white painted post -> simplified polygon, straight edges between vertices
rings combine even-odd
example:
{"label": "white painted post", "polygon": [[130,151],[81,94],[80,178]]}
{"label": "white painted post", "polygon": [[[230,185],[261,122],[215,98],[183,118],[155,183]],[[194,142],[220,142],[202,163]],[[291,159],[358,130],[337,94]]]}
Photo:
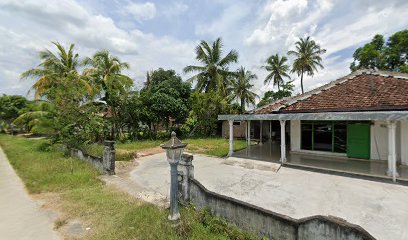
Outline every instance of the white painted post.
{"label": "white painted post", "polygon": [[393,181],[396,182],[396,179],[398,176],[396,165],[396,122],[394,121],[390,121],[387,123],[388,133],[388,169],[387,174],[388,176],[392,176]]}
{"label": "white painted post", "polygon": [[259,141],[260,145],[264,144],[262,142],[263,135],[262,137],[263,133],[263,122],[264,121],[260,120],[260,143]]}
{"label": "white painted post", "polygon": [[248,120],[247,123],[247,145],[250,146],[250,140],[251,142],[250,138],[251,140],[250,131],[250,122],[252,121]]}
{"label": "white painted post", "polygon": [[234,145],[233,138],[234,134],[233,136],[233,120],[229,120],[229,151],[228,156],[232,156],[233,152],[234,148],[233,150]]}
{"label": "white painted post", "polygon": [[286,161],[286,142],[285,137],[286,139],[285,132],[285,126],[286,120],[280,120],[281,130],[281,159],[281,163],[285,163]]}
{"label": "white painted post", "polygon": [[272,140],[272,121],[269,121],[269,140]]}

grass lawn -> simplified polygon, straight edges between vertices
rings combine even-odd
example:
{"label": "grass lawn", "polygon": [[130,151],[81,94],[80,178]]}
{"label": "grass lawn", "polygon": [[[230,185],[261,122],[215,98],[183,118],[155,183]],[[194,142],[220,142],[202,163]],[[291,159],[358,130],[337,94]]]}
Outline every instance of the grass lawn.
{"label": "grass lawn", "polygon": [[[183,139],[182,142],[188,143],[186,151],[193,153],[199,153],[214,156],[220,157],[224,157],[228,154],[229,150],[229,140],[222,138],[194,138],[190,139]],[[142,140],[129,143],[118,143],[115,145],[116,151],[116,161],[124,161],[131,160],[135,156],[135,152],[141,151],[147,149],[157,147],[166,141],[154,140]],[[103,152],[103,146],[95,144],[86,146],[85,151],[92,155],[98,156],[102,156]],[[246,140],[234,140],[234,151],[243,150],[246,146]]]}
{"label": "grass lawn", "polygon": [[[85,228],[90,226],[91,230],[87,232],[86,239],[186,239],[256,239],[249,234],[227,224],[222,220],[212,217],[206,212],[195,212],[192,207],[185,207],[181,208],[182,221],[178,227],[172,227],[167,220],[167,210],[161,209],[153,205],[139,201],[126,194],[105,186],[97,177],[98,173],[94,168],[85,162],[74,158],[65,157],[63,153],[55,148],[46,148],[48,151],[42,151],[45,140],[37,140],[5,135],[0,135],[0,144],[7,155],[12,165],[22,179],[30,193],[44,193],[57,194],[60,198],[59,205],[62,209],[65,219],[59,219],[56,223],[56,227],[62,225],[71,219],[81,219]],[[71,163],[73,167],[73,173],[71,173]]]}

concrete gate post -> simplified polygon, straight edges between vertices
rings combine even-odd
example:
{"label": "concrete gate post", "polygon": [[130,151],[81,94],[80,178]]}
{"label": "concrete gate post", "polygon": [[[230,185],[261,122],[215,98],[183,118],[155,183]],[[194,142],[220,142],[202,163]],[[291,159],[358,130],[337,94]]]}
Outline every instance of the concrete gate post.
{"label": "concrete gate post", "polygon": [[104,173],[111,175],[114,175],[115,173],[115,152],[114,141],[104,141],[104,145],[103,162],[103,169]]}
{"label": "concrete gate post", "polygon": [[185,204],[189,202],[190,200],[190,184],[189,180],[194,177],[194,166],[192,165],[193,155],[187,154],[183,154],[179,163],[178,168],[178,176],[179,194],[178,199],[181,204]]}

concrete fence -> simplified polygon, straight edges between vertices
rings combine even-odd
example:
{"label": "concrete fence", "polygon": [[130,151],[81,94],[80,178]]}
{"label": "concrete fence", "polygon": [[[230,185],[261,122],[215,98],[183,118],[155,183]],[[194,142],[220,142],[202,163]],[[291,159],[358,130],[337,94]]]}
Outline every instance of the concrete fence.
{"label": "concrete fence", "polygon": [[84,160],[90,163],[100,172],[104,174],[113,175],[115,174],[115,153],[114,142],[112,141],[105,141],[104,144],[104,150],[103,157],[99,157],[93,156],[81,150],[77,149],[71,149],[70,154],[71,152],[71,156],[76,157],[82,160]]}
{"label": "concrete fence", "polygon": [[181,203],[191,202],[199,209],[209,208],[215,216],[221,217],[243,229],[254,233],[262,237],[268,237],[269,239],[290,240],[374,240],[376,239],[359,226],[333,216],[323,216],[319,215],[300,219],[296,219],[264,209],[233,198],[212,192],[206,189],[194,176],[192,161],[194,157],[187,155],[183,155],[183,158],[179,165],[179,199]]}

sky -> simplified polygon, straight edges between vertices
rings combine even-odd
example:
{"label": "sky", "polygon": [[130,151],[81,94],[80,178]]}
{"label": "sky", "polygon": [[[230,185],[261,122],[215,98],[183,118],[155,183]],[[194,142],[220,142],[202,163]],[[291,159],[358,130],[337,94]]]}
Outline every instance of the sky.
{"label": "sky", "polygon": [[[136,88],[142,86],[147,71],[159,68],[173,69],[184,79],[191,77],[182,73],[184,66],[200,64],[195,60],[194,48],[203,40],[210,42],[219,37],[223,39],[225,55],[233,48],[239,52],[239,63],[231,65],[231,69],[237,69],[242,66],[256,74],[258,78],[254,83],[254,91],[261,96],[273,86],[263,84],[267,72],[262,67],[267,57],[276,53],[285,55],[300,37],[309,36],[328,51],[323,55],[324,70],[320,70],[312,77],[307,76],[304,80],[305,90],[311,89],[350,73],[349,67],[355,49],[370,41],[375,34],[381,34],[387,37],[400,30],[408,29],[408,0],[358,0],[285,0],[159,0],[155,1],[105,0],[0,0],[0,94],[16,94],[30,97],[28,93],[35,79],[20,80],[20,74],[26,70],[36,67],[40,62],[38,52],[45,49],[56,50],[50,41],[57,41],[67,46],[72,42],[81,57],[90,56],[99,49],[109,50],[112,54],[129,63],[131,68],[125,72],[134,80]],[[295,86],[295,93],[300,93],[300,79],[292,73]],[[291,64],[293,59],[289,58]]]}

